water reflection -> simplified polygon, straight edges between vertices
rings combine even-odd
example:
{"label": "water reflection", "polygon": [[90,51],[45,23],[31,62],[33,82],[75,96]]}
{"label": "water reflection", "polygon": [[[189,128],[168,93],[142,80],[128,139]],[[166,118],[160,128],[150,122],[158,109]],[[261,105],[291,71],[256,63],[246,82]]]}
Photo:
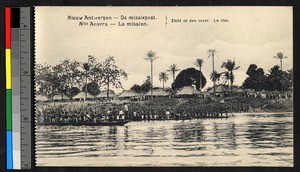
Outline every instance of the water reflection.
{"label": "water reflection", "polygon": [[194,122],[190,121],[187,123],[189,123],[188,126],[186,121],[182,121],[182,122],[175,125],[174,126],[173,131],[174,129],[174,141],[177,142],[201,142],[205,140],[205,137],[203,133],[205,129],[203,123],[204,122],[199,120]]}
{"label": "water reflection", "polygon": [[291,122],[288,126],[286,122],[248,122],[249,127],[248,132],[247,138],[253,143],[251,148],[268,148],[279,147],[292,146],[292,141],[291,137],[292,133],[291,126]]}
{"label": "water reflection", "polygon": [[230,166],[234,165],[241,166],[291,166],[293,163],[293,141],[292,114],[248,114],[250,115],[242,114],[226,119],[205,119],[178,121],[152,121],[132,122],[122,126],[38,126],[36,136],[36,145],[37,165],[72,166],[149,166],[180,166],[184,165],[193,166]]}
{"label": "water reflection", "polygon": [[229,122],[224,124],[225,123],[220,124],[218,123],[214,123],[213,131],[215,139],[214,140],[215,144],[213,145],[217,148],[216,149],[226,148],[224,149],[236,149],[238,145],[237,146],[236,139],[236,132],[235,125],[233,122]]}

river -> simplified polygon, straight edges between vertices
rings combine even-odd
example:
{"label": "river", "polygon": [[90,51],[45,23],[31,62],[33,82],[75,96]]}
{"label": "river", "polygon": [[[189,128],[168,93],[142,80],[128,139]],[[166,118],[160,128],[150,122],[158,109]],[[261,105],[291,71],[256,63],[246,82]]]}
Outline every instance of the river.
{"label": "river", "polygon": [[36,130],[36,165],[39,166],[148,166],[280,166],[293,167],[293,113],[263,113],[261,114],[233,114],[229,119],[200,119],[173,121],[175,120],[163,121],[152,121],[130,122],[123,126],[38,126]]}

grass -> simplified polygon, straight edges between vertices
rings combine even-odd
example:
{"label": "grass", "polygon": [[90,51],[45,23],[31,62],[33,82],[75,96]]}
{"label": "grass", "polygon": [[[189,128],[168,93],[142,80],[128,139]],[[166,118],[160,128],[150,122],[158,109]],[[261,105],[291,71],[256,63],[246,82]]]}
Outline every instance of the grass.
{"label": "grass", "polygon": [[[180,107],[191,108],[196,107],[205,108],[209,106],[212,107],[217,107],[221,106],[223,107],[227,106],[228,107],[240,105],[241,106],[249,106],[256,110],[258,109],[261,111],[272,111],[276,112],[281,111],[293,111],[293,100],[291,99],[286,99],[270,100],[257,98],[253,98],[249,97],[247,98],[239,96],[231,96],[233,97],[217,98],[207,97],[203,99],[195,98],[178,98],[160,97],[149,100],[137,102],[138,104],[147,106],[148,107],[160,108],[169,107]],[[224,100],[224,103],[221,103],[221,100]]]}
{"label": "grass", "polygon": [[[130,102],[131,105],[138,105],[142,108],[143,107],[148,108],[148,107],[160,109],[169,108],[175,108],[173,107],[179,108],[183,107],[184,108],[204,108],[211,107],[215,108],[228,106],[226,107],[238,106],[236,105],[247,107],[245,106],[249,106],[256,111],[263,112],[293,112],[293,99],[283,99],[271,100],[256,98],[246,98],[239,96],[231,96],[233,97],[217,98],[207,97],[202,99],[198,98],[178,98],[160,97],[156,97],[152,99],[142,101]],[[56,103],[56,107],[62,108],[65,106],[72,106],[76,108],[83,106],[92,107],[90,108],[100,107],[102,110],[110,106],[122,106],[122,104],[116,105],[116,104],[100,102],[85,102],[83,103],[74,103],[70,104],[66,103],[65,104],[61,103]],[[53,106],[53,103],[46,104]],[[222,103],[220,102],[225,101]],[[40,104],[41,105],[44,103]]]}

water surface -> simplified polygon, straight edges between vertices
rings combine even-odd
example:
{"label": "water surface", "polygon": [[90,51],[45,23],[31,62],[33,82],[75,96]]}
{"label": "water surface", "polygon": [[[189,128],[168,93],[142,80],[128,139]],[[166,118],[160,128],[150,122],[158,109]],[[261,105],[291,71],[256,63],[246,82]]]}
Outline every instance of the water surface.
{"label": "water surface", "polygon": [[150,121],[132,122],[128,123],[124,126],[38,126],[36,132],[36,152],[37,166],[293,166],[293,113],[267,114],[235,114],[227,119],[198,119],[181,121]]}

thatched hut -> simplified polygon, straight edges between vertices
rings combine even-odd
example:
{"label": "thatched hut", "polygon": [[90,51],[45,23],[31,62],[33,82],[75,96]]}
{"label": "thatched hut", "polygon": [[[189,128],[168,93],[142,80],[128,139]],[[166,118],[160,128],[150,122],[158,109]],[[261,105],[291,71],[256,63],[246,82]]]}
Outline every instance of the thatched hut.
{"label": "thatched hut", "polygon": [[86,94],[83,90],[82,92],[80,92],[72,98],[72,100],[77,101],[90,101],[95,100],[96,96],[92,95],[89,93]]}
{"label": "thatched hut", "polygon": [[223,97],[231,92],[231,90],[228,86],[224,85],[223,85],[219,84],[221,85],[216,85],[215,87],[215,91],[214,91],[213,87],[209,90],[206,92],[210,95],[213,95],[214,93],[215,92],[215,96],[219,97]]}
{"label": "thatched hut", "polygon": [[63,101],[68,101],[69,99],[69,97],[63,93],[61,94],[56,94],[52,96],[52,101],[56,102]]}
{"label": "thatched hut", "polygon": [[124,90],[119,96],[118,94],[118,98],[121,99],[133,99],[131,100],[136,99],[140,99],[142,96],[133,90]]}
{"label": "thatched hut", "polygon": [[[103,90],[105,91],[101,91],[101,93],[96,96],[96,99],[101,100],[107,100],[107,90]],[[109,95],[108,99],[111,100],[115,98],[116,96],[115,92],[113,90],[109,90]]]}
{"label": "thatched hut", "polygon": [[245,89],[246,97],[250,97],[257,98],[259,95],[260,94],[253,89]]}
{"label": "thatched hut", "polygon": [[[153,97],[168,97],[169,95],[169,93],[165,90],[161,88],[155,88],[157,89],[153,89],[152,92]],[[145,94],[146,97],[150,97],[151,95],[151,90]]]}
{"label": "thatched hut", "polygon": [[39,94],[38,95],[37,94],[35,98],[36,102],[45,102],[49,100],[47,96]]}
{"label": "thatched hut", "polygon": [[197,96],[200,92],[193,88],[195,87],[192,86],[185,86],[183,87],[179,90],[178,91],[176,94],[177,97],[190,97]]}
{"label": "thatched hut", "polygon": [[237,95],[239,95],[245,97],[246,96],[246,92],[243,88],[235,87],[233,89],[233,93]]}

